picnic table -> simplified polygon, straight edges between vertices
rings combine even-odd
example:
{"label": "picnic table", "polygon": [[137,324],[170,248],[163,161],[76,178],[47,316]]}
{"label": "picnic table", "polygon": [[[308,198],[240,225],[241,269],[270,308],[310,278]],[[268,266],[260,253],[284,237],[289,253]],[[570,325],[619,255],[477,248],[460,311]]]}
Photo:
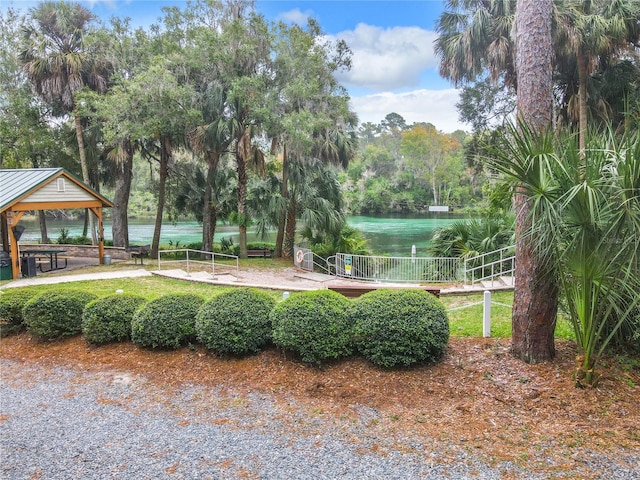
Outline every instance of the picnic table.
{"label": "picnic table", "polygon": [[[59,255],[66,253],[66,250],[54,249],[31,249],[27,250],[22,250],[21,253],[22,257],[28,261],[29,257],[35,257],[35,261],[38,268],[43,273],[54,270],[59,270],[67,267],[67,257]],[[47,265],[50,267],[46,270],[43,270],[43,265]],[[59,260],[64,260],[64,265],[60,266]]]}

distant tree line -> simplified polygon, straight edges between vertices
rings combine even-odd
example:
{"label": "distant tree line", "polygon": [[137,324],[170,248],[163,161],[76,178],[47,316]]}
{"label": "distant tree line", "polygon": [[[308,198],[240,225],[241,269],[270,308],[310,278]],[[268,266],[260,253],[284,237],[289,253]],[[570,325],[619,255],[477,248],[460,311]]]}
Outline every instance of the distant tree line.
{"label": "distant tree line", "polygon": [[358,131],[359,145],[358,153],[349,166],[345,174],[341,174],[345,202],[350,212],[357,214],[414,213],[427,211],[430,205],[444,205],[457,208],[468,208],[483,199],[482,185],[486,182],[486,177],[479,175],[464,163],[463,148],[467,134],[459,130],[450,134],[440,133],[433,124],[419,122],[408,126],[403,116],[394,112],[389,114],[378,124],[368,122],[361,124]]}
{"label": "distant tree line", "polygon": [[[151,249],[158,250],[162,222],[168,215],[192,215],[203,223],[203,249],[211,250],[218,219],[234,221],[240,229],[240,256],[246,256],[246,227],[257,224],[259,231],[277,230],[276,254],[291,257],[298,221],[313,231],[340,231],[345,221],[336,169],[345,167],[355,154],[357,118],[349,108],[346,90],[334,79],[334,72],[350,68],[350,51],[344,42],[327,42],[317,22],[310,20],[305,27],[270,23],[255,12],[251,1],[196,1],[182,8],[166,6],[158,23],[146,28],[132,28],[129,19],[112,18],[108,24],[102,24],[82,5],[64,2],[45,2],[23,14],[11,9],[1,15],[0,130],[3,139],[2,168],[63,166],[97,190],[108,189],[114,200],[112,219],[114,245],[128,246],[129,201],[133,191],[154,194],[156,225]],[[134,174],[149,171],[145,184],[134,178]]]}

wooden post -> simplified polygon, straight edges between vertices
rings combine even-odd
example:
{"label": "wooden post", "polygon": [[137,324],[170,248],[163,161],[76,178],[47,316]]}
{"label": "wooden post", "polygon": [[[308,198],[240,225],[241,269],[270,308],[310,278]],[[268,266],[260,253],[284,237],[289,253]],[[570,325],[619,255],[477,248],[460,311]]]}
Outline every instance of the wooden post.
{"label": "wooden post", "polygon": [[14,280],[20,278],[20,261],[18,249],[18,242],[15,237],[13,230],[13,227],[17,225],[19,221],[24,214],[21,210],[20,212],[13,212],[12,219],[10,223],[8,223],[8,230],[10,246],[10,251],[12,266],[12,277]]}
{"label": "wooden post", "polygon": [[99,264],[103,265],[104,261],[104,231],[102,215],[102,207],[96,208],[90,208],[91,212],[97,217],[98,221],[98,238]]}

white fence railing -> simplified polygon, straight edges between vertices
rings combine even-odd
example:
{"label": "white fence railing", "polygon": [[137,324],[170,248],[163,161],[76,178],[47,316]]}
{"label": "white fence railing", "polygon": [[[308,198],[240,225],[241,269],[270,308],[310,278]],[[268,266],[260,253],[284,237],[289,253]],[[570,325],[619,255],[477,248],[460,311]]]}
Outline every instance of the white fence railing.
{"label": "white fence railing", "polygon": [[514,276],[515,264],[514,246],[508,247],[464,260],[457,258],[416,257],[403,257],[369,256],[339,253],[326,259],[317,256],[310,249],[296,246],[294,250],[294,265],[308,271],[319,271],[340,277],[371,281],[406,283],[438,283],[463,282],[471,285],[485,281],[498,281],[499,277]]}
{"label": "white fence railing", "polygon": [[335,257],[335,270],[337,276],[362,280],[407,283],[446,283],[459,281],[462,262],[457,258],[404,257],[369,256],[338,253]]}
{"label": "white fence railing", "polygon": [[[173,250],[158,250],[158,270],[161,270],[162,265],[173,264],[178,264],[185,266],[187,274],[190,274],[192,269],[196,268],[200,265],[206,266],[206,270],[211,269],[211,275],[215,276],[216,272],[216,268],[228,270],[231,269],[237,272],[239,268],[238,258],[237,256],[205,251],[190,249],[177,249]],[[169,260],[169,256],[174,257]]]}
{"label": "white fence railing", "polygon": [[294,265],[297,267],[310,272],[317,271],[326,274],[331,275],[335,274],[335,269],[333,259],[336,257],[332,256],[326,259],[316,254],[311,250],[307,248],[294,246]]}
{"label": "white fence railing", "polygon": [[485,281],[493,281],[500,277],[507,276],[513,276],[515,272],[515,246],[510,246],[495,251],[469,258],[464,260],[464,283],[471,285]]}

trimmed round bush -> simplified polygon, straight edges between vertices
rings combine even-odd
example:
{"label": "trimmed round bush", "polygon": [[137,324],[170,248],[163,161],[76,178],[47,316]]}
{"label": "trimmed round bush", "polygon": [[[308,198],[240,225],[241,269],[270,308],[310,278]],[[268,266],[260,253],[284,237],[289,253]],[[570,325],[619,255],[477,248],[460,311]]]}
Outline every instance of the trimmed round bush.
{"label": "trimmed round bush", "polygon": [[441,358],[447,346],[449,337],[449,324],[444,306],[436,297],[426,291],[405,289],[400,290],[380,289],[369,292],[353,301],[349,314],[354,324],[354,340],[359,351],[364,357],[377,366],[388,368],[434,362]]}
{"label": "trimmed round bush", "polygon": [[240,288],[221,294],[204,304],[200,309],[196,318],[196,331],[198,340],[209,349],[222,354],[243,355],[257,352],[271,340],[272,325],[269,316],[275,304],[275,300],[267,293],[256,289],[248,288]]}
{"label": "trimmed round bush", "polygon": [[64,291],[49,291],[36,296],[27,302],[23,309],[23,317],[29,332],[43,340],[52,340],[81,333],[82,329],[82,314],[85,307],[88,303],[97,298],[94,294],[77,290],[66,290]]}
{"label": "trimmed round bush", "polygon": [[270,315],[273,326],[273,340],[276,345],[295,352],[299,355],[302,361],[319,365],[328,360],[341,358],[350,355],[353,350],[351,338],[352,330],[352,325],[347,314],[350,301],[339,293],[328,290],[320,290],[307,292],[297,293],[274,307]]}
{"label": "trimmed round bush", "polygon": [[137,346],[155,348],[170,348],[175,349],[193,340],[195,336],[195,318],[203,302],[202,298],[196,295],[186,294],[170,294],[158,298],[149,302],[136,312],[131,322],[131,339]]}
{"label": "trimmed round bush", "polygon": [[32,290],[11,290],[0,293],[0,337],[23,330],[25,327],[22,312],[24,306],[30,299],[34,297],[36,293]]}
{"label": "trimmed round bush", "polygon": [[82,325],[82,332],[88,342],[96,344],[102,344],[127,340],[131,334],[131,322],[135,313],[146,300],[142,297],[131,295],[116,294],[98,299],[91,302],[86,306],[83,312]]}

